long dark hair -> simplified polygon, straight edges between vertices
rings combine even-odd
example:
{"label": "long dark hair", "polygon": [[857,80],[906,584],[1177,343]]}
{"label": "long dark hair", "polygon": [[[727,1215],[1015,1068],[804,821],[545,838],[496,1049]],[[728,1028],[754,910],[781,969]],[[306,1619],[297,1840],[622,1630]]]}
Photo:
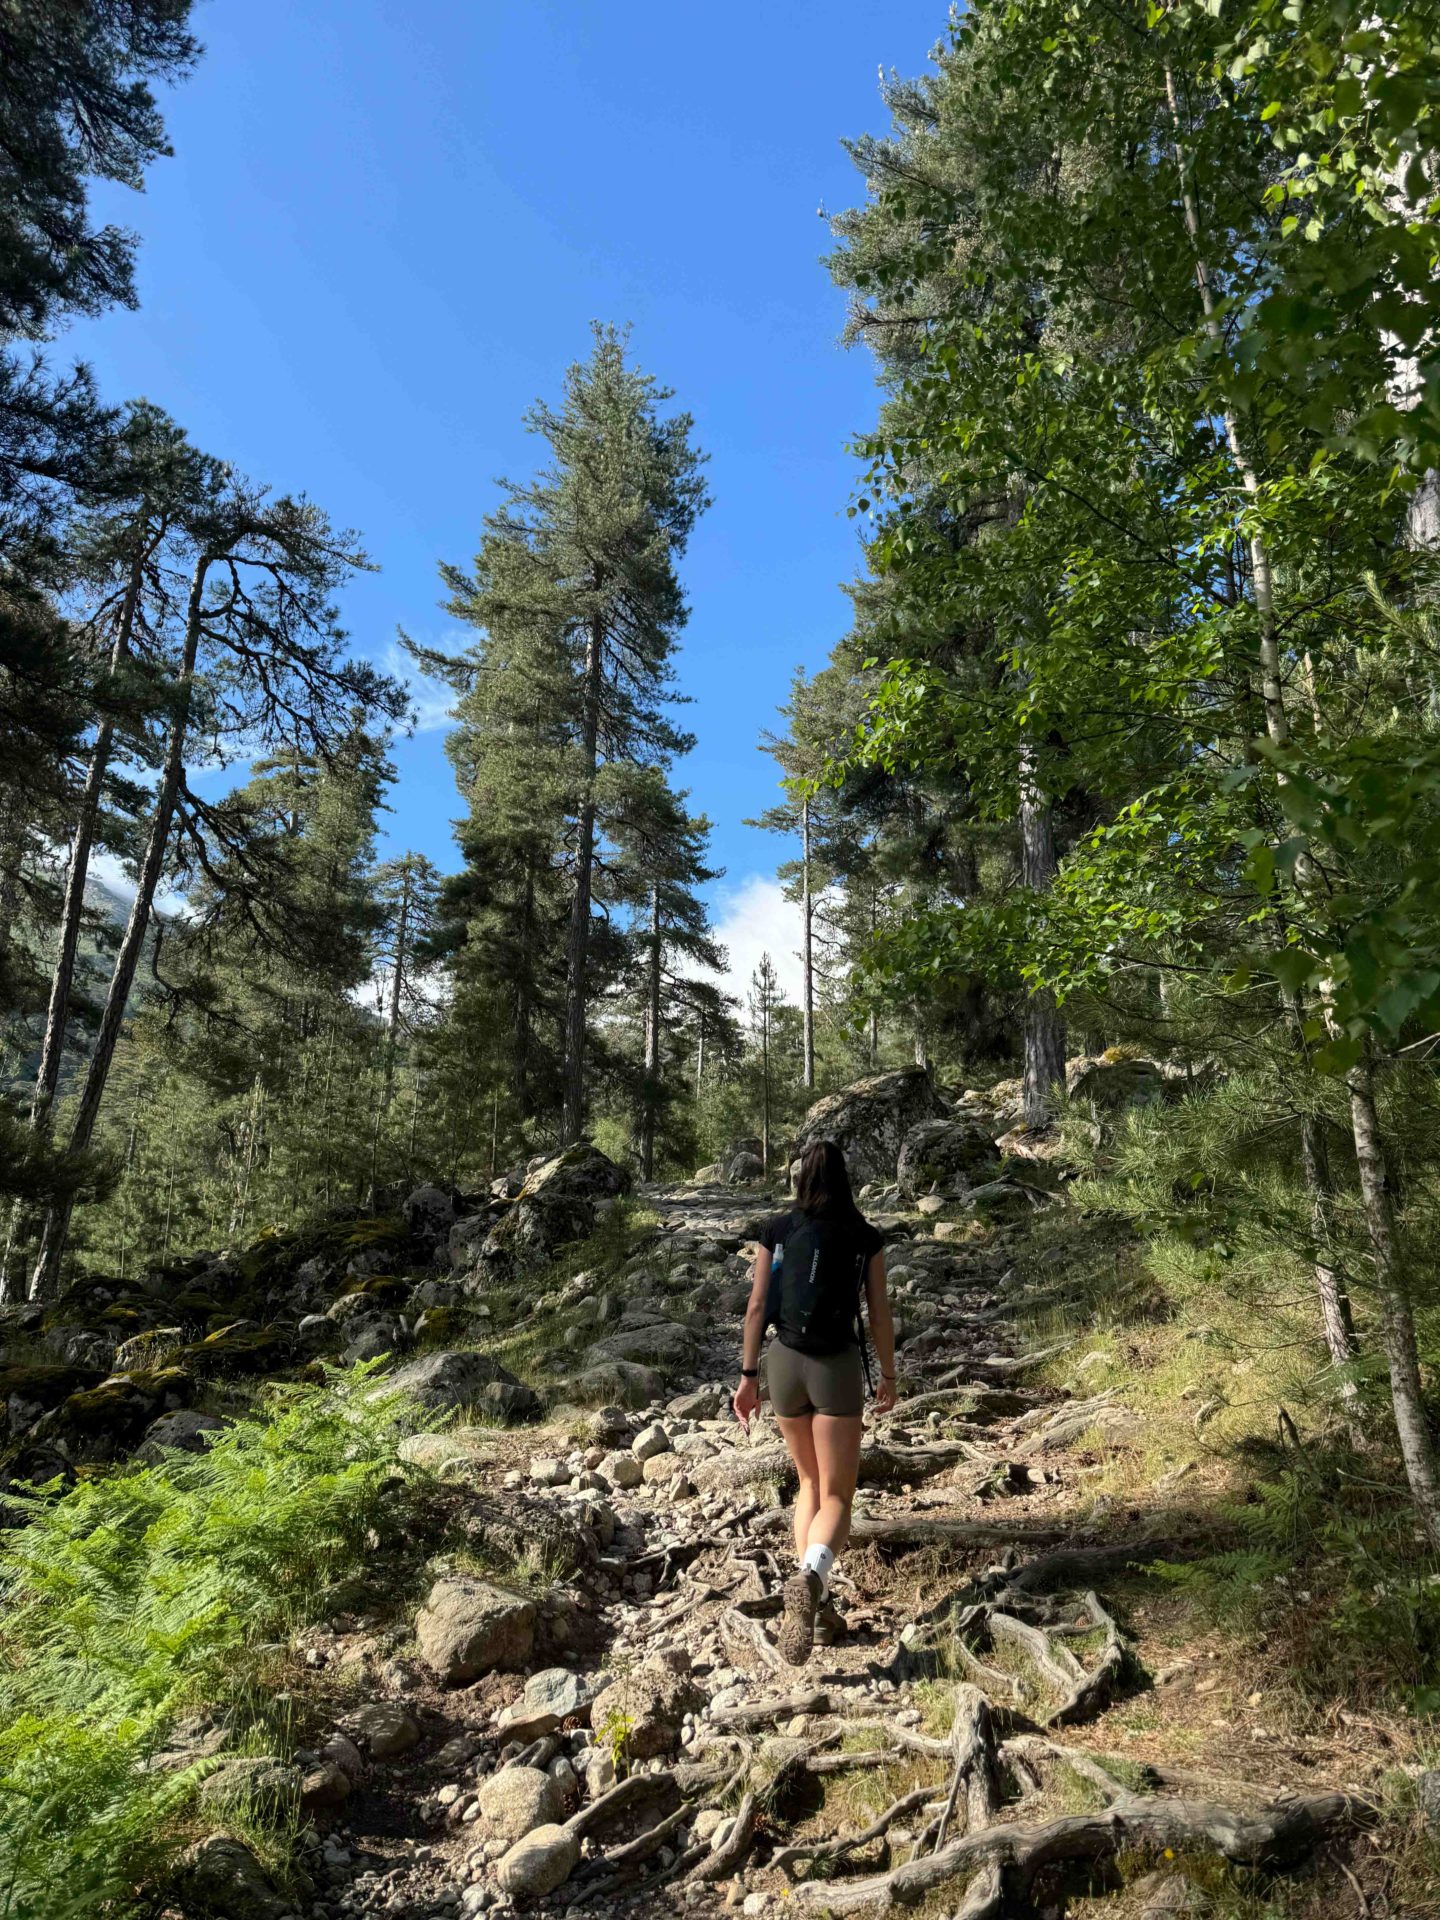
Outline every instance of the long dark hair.
{"label": "long dark hair", "polygon": [[818,1140],[807,1146],[801,1157],[796,1185],[796,1205],[799,1210],[812,1215],[823,1215],[832,1220],[859,1218],[859,1210],[854,1199],[844,1154],[837,1144],[829,1140]]}

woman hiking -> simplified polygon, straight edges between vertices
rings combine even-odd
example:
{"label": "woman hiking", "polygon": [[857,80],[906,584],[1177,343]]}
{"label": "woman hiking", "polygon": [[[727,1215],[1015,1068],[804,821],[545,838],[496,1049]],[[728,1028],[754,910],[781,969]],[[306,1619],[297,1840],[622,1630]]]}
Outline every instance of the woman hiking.
{"label": "woman hiking", "polygon": [[[800,1483],[793,1522],[799,1571],[786,1582],[777,1645],[790,1664],[802,1665],[811,1654],[818,1620],[825,1638],[834,1638],[840,1623],[828,1598],[832,1571],[848,1537],[861,1445],[865,1379],[860,1301],[863,1296],[880,1371],[873,1398],[876,1414],[893,1408],[896,1395],[894,1332],[879,1232],[863,1218],[854,1200],[844,1155],[834,1142],[820,1141],[807,1146],[800,1161],[794,1208],[763,1223],[744,1322],[741,1378],[731,1404],[746,1430],[759,1405],[759,1358],[766,1327],[773,1317],[778,1333],[765,1362],[769,1398]],[[771,1300],[772,1265],[779,1267],[775,1298]]]}

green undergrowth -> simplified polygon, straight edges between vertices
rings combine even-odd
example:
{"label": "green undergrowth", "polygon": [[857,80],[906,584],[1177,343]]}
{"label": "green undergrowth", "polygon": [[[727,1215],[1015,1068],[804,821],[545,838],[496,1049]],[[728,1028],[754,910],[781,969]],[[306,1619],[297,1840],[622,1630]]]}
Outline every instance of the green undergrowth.
{"label": "green undergrowth", "polygon": [[226,1719],[234,1753],[275,1739],[273,1666],[277,1643],[333,1603],[334,1595],[409,1533],[423,1481],[399,1460],[399,1441],[417,1422],[412,1406],[377,1385],[370,1365],[314,1383],[276,1386],[198,1454],[169,1452],[161,1463],[11,1500],[13,1526],[0,1539],[0,1915],[44,1919],[130,1912],[137,1887],[161,1874],[181,1844],[204,1764],[171,1771],[146,1770],[178,1720],[202,1709]]}
{"label": "green undergrowth", "polygon": [[[1193,1607],[1195,1623],[1268,1648],[1267,1665],[1284,1668],[1299,1700],[1313,1710],[1362,1692],[1405,1716],[1440,1716],[1440,1563],[1419,1535],[1396,1452],[1382,1380],[1373,1366],[1354,1369],[1362,1419],[1353,1438],[1343,1416],[1342,1384],[1323,1349],[1310,1275],[1303,1262],[1245,1235],[1209,1243],[1168,1227],[1151,1231],[1116,1219],[1104,1183],[1079,1186],[1079,1207],[1038,1217],[1018,1254],[1022,1280],[1048,1279],[1058,1296],[1020,1327],[1019,1346],[1066,1345],[1037,1369],[1038,1377],[1081,1398],[1106,1393],[1143,1416],[1141,1430],[1118,1447],[1096,1432],[1071,1451],[1083,1464],[1072,1482],[1094,1512],[1121,1500],[1194,1548],[1154,1567],[1153,1575]],[[1362,1301],[1360,1338],[1374,1349]]]}
{"label": "green undergrowth", "polygon": [[[585,1319],[574,1307],[536,1312],[536,1302],[568,1285],[580,1273],[593,1276],[593,1294],[623,1287],[625,1267],[658,1226],[658,1215],[625,1195],[601,1217],[590,1235],[561,1249],[547,1267],[516,1282],[490,1289],[484,1297],[493,1314],[493,1332],[472,1342],[529,1384],[541,1384],[556,1372],[580,1365],[583,1352],[565,1348],[564,1333],[571,1326],[580,1326],[595,1340],[615,1328]],[[655,1266],[661,1268],[666,1257],[657,1248]]]}

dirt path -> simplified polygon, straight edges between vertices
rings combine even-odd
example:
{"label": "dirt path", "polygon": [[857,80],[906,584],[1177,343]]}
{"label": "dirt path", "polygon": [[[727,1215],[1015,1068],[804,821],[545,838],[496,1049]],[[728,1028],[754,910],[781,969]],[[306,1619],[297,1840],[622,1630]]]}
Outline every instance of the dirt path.
{"label": "dirt path", "polygon": [[[1340,1857],[1367,1811],[1344,1777],[1347,1753],[1289,1744],[1219,1712],[1242,1682],[1200,1648],[1167,1649],[1164,1612],[1134,1568],[1186,1550],[1187,1517],[1161,1489],[1152,1508],[1097,1514],[1078,1498],[1098,1450],[1122,1442],[1134,1418],[1112,1399],[1027,1386],[1003,1289],[1022,1224],[968,1239],[937,1239],[919,1216],[883,1218],[902,1349],[902,1402],[867,1434],[853,1539],[836,1583],[847,1631],[797,1671],[782,1662],[769,1637],[792,1566],[783,1453],[768,1415],[747,1440],[728,1414],[752,1225],[769,1203],[753,1190],[652,1189],[666,1272],[703,1279],[693,1390],[648,1407],[498,1436],[453,1483],[480,1489],[500,1481],[606,1542],[568,1582],[570,1648],[536,1678],[494,1672],[475,1685],[441,1691],[401,1646],[368,1672],[419,1738],[392,1760],[377,1759],[323,1841],[304,1911],[322,1920],[368,1912],[442,1916],[532,1906],[583,1917],[615,1911],[880,1912],[900,1905],[975,1920],[1120,1888],[1125,1913],[1174,1913],[1197,1901],[1186,1861],[1311,1866],[1318,1913],[1355,1913],[1357,1886]],[[337,1672],[366,1624],[345,1623],[320,1649]]]}

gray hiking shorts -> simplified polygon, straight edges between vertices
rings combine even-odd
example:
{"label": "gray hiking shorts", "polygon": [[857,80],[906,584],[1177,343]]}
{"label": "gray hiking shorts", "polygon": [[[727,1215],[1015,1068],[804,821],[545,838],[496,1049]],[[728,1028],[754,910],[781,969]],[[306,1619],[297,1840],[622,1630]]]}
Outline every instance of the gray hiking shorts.
{"label": "gray hiking shorts", "polygon": [[830,1417],[861,1417],[864,1404],[864,1378],[860,1349],[853,1345],[840,1352],[826,1355],[804,1354],[785,1345],[777,1338],[769,1347],[766,1358],[766,1381],[773,1411],[782,1418],[796,1418],[818,1413]]}

